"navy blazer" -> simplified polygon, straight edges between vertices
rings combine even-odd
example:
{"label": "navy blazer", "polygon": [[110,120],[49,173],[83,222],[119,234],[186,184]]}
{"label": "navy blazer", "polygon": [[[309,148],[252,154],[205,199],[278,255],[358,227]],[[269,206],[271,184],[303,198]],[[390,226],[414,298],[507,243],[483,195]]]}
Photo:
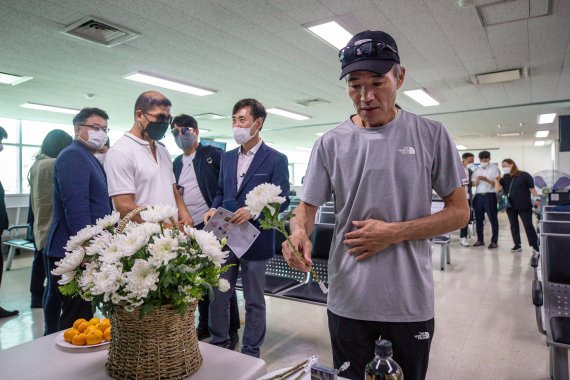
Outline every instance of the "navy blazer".
{"label": "navy blazer", "polygon": [[[205,200],[208,207],[210,207],[216,195],[219,177],[221,156],[224,151],[216,147],[198,144],[195,157],[192,161],[198,184],[201,193]],[[182,159],[183,155],[179,155],[173,162],[173,169],[177,185],[182,169]]]}
{"label": "navy blazer", "polygon": [[5,192],[1,182],[0,183],[0,238],[3,231],[9,227],[9,223],[5,202]]}
{"label": "navy blazer", "polygon": [[75,140],[70,145],[60,152],[55,163],[53,177],[52,212],[52,219],[44,252],[47,256],[55,258],[63,258],[65,254],[65,247],[70,237],[76,235],[78,231],[89,225],[95,224],[96,220],[110,214],[112,210],[107,186],[107,182],[103,167],[95,157],[83,144]]}
{"label": "navy blazer", "polygon": [[[259,184],[266,183],[272,183],[281,187],[281,196],[286,197],[286,201],[281,205],[281,211],[285,210],[289,203],[289,176],[287,156],[269,147],[262,142],[247,171],[239,189],[237,189],[237,167],[239,147],[223,154],[221,161],[221,169],[217,193],[211,207],[216,208],[221,206],[230,211],[234,211],[245,206],[246,195]],[[274,257],[275,230],[262,230],[257,221],[250,221],[261,233],[249,249],[242,257],[247,260],[262,260]]]}

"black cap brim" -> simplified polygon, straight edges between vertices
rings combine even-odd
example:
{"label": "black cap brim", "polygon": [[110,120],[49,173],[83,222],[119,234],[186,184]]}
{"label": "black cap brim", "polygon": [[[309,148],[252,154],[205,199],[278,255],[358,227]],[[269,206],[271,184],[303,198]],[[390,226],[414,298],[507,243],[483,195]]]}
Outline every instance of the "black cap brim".
{"label": "black cap brim", "polygon": [[362,60],[354,62],[344,67],[342,70],[339,80],[348,74],[355,71],[368,71],[373,72],[379,74],[385,74],[390,71],[393,66],[396,62],[391,60],[379,60],[369,59],[367,60]]}

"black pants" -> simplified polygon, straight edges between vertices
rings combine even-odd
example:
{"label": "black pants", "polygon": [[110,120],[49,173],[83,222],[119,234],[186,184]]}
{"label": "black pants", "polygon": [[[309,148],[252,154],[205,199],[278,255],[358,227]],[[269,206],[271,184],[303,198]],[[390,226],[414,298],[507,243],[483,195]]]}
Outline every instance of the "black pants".
{"label": "black pants", "polygon": [[339,316],[328,310],[328,318],[333,354],[334,367],[339,368],[345,361],[349,361],[351,364],[347,371],[340,375],[353,380],[364,380],[365,368],[366,364],[374,359],[374,352],[375,342],[380,336],[392,342],[394,359],[401,367],[406,380],[424,380],[428,369],[430,347],[434,330],[434,319],[422,322],[412,322],[404,323],[365,321],[352,319]]}
{"label": "black pants", "polygon": [[468,236],[468,231],[469,225],[473,219],[473,211],[471,207],[472,207],[472,203],[470,199],[468,199],[468,201],[470,209],[470,219],[466,226],[461,229],[460,232],[460,238],[467,238]]}
{"label": "black pants", "polygon": [[32,303],[39,303],[43,305],[44,287],[44,282],[46,278],[46,274],[44,264],[43,254],[43,250],[34,250],[34,259],[32,265],[31,277],[30,284],[30,288]]}
{"label": "black pants", "polygon": [[521,245],[520,230],[519,226],[518,217],[520,217],[527,236],[529,245],[534,248],[538,248],[538,239],[536,231],[532,223],[532,209],[516,210],[512,208],[508,208],[506,210],[509,220],[512,238],[515,245]]}
{"label": "black pants", "polygon": [[0,285],[1,285],[3,270],[4,262],[3,253],[3,249],[2,251],[3,246],[1,238],[3,231],[0,231]]}
{"label": "black pants", "polygon": [[57,281],[62,277],[51,274],[51,270],[56,268],[55,263],[61,259],[58,258],[46,257],[49,269],[49,273],[47,291],[47,296],[45,297],[44,310],[45,329],[44,336],[71,327],[76,319],[83,318],[88,320],[93,317],[93,313],[91,303],[83,300],[78,296],[72,297],[64,296],[60,293]]}
{"label": "black pants", "polygon": [[491,243],[497,243],[498,239],[499,228],[497,214],[498,214],[496,193],[487,193],[485,194],[476,194],[473,201],[473,207],[475,215],[476,223],[477,240],[483,242],[484,242],[483,224],[485,215],[486,212],[492,228],[492,232]]}

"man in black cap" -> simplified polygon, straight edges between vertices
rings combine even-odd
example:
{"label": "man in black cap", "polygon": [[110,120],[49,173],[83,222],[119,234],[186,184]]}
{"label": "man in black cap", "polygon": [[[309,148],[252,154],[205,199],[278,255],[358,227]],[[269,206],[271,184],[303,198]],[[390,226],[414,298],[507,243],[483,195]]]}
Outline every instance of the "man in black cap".
{"label": "man in black cap", "polygon": [[[352,364],[344,376],[354,379],[364,379],[365,365],[374,357],[374,343],[379,336],[393,342],[394,358],[402,367],[406,379],[425,379],[434,327],[434,292],[429,238],[463,227],[470,217],[464,187],[468,181],[454,143],[442,123],[425,119],[398,108],[395,103],[397,91],[403,84],[406,70],[401,66],[397,44],[390,35],[379,31],[365,31],[354,36],[339,53],[342,69],[340,78],[346,78],[347,90],[357,113],[320,137],[314,145],[305,178],[304,191],[291,223],[291,239],[311,266],[311,244],[309,240],[318,206],[329,200],[334,191],[336,221],[329,262],[328,316],[334,364],[338,368],[346,360]],[[307,272],[308,268],[284,243],[283,253],[290,266]],[[445,201],[445,207],[440,213],[431,214],[432,189]]]}

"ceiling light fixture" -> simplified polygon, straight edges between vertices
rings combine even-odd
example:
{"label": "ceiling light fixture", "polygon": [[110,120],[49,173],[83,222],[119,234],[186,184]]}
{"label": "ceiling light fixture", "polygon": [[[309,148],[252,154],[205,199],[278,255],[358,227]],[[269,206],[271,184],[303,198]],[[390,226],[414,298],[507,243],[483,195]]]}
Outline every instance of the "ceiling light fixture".
{"label": "ceiling light fixture", "polygon": [[199,96],[211,95],[216,93],[217,91],[198,87],[178,81],[173,80],[158,76],[154,74],[150,74],[138,71],[133,73],[125,75],[124,78],[130,80],[165,88],[181,92]]}
{"label": "ceiling light fixture", "polygon": [[534,144],[534,146],[543,146],[545,145],[545,141],[535,141]]}
{"label": "ceiling light fixture", "polygon": [[538,124],[549,124],[553,122],[556,116],[556,113],[548,113],[544,114],[540,114],[538,120]]}
{"label": "ceiling light fixture", "polygon": [[467,150],[467,147],[463,145],[456,145],[457,150]]}
{"label": "ceiling light fixture", "polygon": [[315,134],[320,137],[320,136],[324,135],[324,132],[319,132]]}
{"label": "ceiling light fixture", "polygon": [[549,135],[549,131],[547,130],[543,130],[541,131],[537,131],[535,135],[536,138],[544,138],[548,136]]}
{"label": "ceiling light fixture", "polygon": [[228,118],[228,116],[221,115],[213,113],[201,113],[203,114],[194,115],[193,117],[197,120],[219,120]]}
{"label": "ceiling light fixture", "polygon": [[205,133],[209,133],[211,130],[207,129],[199,128],[199,132],[205,134]]}
{"label": "ceiling light fixture", "polygon": [[412,90],[404,91],[405,96],[406,95],[424,107],[435,106],[439,105],[440,103],[430,95],[423,89],[418,89],[416,90]]}
{"label": "ceiling light fixture", "polygon": [[522,135],[522,132],[508,132],[506,133],[498,133],[497,136],[500,137],[517,137]]}
{"label": "ceiling light fixture", "polygon": [[477,83],[474,83],[480,85],[493,84],[512,81],[517,80],[521,78],[521,69],[512,69],[514,70],[509,70],[479,74],[475,76]]}
{"label": "ceiling light fixture", "polygon": [[14,86],[25,82],[29,80],[33,79],[33,77],[22,76],[0,72],[0,84],[8,84]]}
{"label": "ceiling light fixture", "polygon": [[266,112],[274,114],[281,116],[289,118],[296,120],[306,120],[310,118],[310,117],[296,113],[278,108],[270,108],[266,110],[268,111]]}
{"label": "ceiling light fixture", "polygon": [[350,40],[354,36],[335,21],[325,23],[311,26],[305,26],[305,28],[325,41],[333,46],[338,49],[345,47]]}
{"label": "ceiling light fixture", "polygon": [[59,113],[70,114],[74,115],[80,112],[78,111],[80,110],[54,106],[46,105],[34,103],[27,102],[19,106],[24,108],[54,112]]}

